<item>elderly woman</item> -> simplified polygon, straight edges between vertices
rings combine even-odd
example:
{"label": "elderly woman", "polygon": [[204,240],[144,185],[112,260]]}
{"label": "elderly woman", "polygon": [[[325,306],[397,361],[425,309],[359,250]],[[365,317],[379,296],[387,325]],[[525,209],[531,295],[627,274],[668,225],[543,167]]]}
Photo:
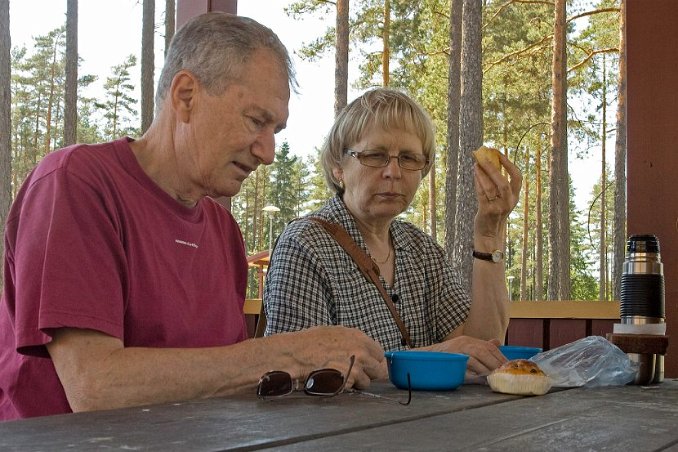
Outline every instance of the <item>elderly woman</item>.
{"label": "elderly woman", "polygon": [[[391,89],[379,88],[366,92],[343,110],[332,127],[322,150],[321,159],[327,183],[337,193],[323,208],[309,216],[292,222],[278,239],[266,280],[264,298],[267,321],[266,335],[302,329],[317,325],[341,325],[359,328],[389,350],[403,348],[406,340],[409,347],[469,354],[469,372],[483,375],[506,361],[496,346],[503,340],[508,323],[508,299],[502,255],[506,219],[517,202],[522,180],[519,170],[503,155],[500,160],[509,175],[508,179],[489,163],[476,163],[475,180],[479,209],[474,222],[474,259],[471,296],[461,287],[460,277],[440,246],[429,236],[411,224],[397,218],[410,204],[423,178],[431,168],[435,146],[433,125],[429,117],[418,104],[403,93]],[[390,309],[377,285],[364,276],[356,262],[316,218],[342,227],[362,251],[370,256],[380,273],[379,282],[394,304]]]}

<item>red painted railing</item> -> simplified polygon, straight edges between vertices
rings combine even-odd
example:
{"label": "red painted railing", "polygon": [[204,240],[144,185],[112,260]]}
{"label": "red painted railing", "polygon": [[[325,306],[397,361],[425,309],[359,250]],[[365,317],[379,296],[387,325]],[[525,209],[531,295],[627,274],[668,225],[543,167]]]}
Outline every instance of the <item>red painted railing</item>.
{"label": "red painted railing", "polygon": [[619,322],[620,314],[618,301],[515,301],[510,304],[510,314],[511,318],[506,337],[506,343],[512,345],[520,345],[541,347],[546,350],[569,343],[587,336],[596,335],[605,337],[607,333],[612,333],[614,324]]}

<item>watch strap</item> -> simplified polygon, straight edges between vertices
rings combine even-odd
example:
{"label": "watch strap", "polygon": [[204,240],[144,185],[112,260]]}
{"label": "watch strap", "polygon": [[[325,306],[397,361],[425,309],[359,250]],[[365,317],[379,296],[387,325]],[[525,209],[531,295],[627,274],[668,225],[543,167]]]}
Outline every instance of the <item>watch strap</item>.
{"label": "watch strap", "polygon": [[505,254],[499,250],[495,250],[490,253],[481,252],[474,249],[472,254],[474,258],[496,263],[502,261]]}

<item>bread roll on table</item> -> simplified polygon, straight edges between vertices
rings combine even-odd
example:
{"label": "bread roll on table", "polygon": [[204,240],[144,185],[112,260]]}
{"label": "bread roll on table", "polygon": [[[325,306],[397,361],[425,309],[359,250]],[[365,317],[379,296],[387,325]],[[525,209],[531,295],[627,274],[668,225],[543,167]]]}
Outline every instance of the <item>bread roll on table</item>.
{"label": "bread roll on table", "polygon": [[490,373],[487,378],[489,384],[493,391],[507,394],[526,395],[542,395],[548,392],[551,386],[551,382],[548,376],[541,370],[537,364],[529,360],[523,359],[515,359],[507,362]]}

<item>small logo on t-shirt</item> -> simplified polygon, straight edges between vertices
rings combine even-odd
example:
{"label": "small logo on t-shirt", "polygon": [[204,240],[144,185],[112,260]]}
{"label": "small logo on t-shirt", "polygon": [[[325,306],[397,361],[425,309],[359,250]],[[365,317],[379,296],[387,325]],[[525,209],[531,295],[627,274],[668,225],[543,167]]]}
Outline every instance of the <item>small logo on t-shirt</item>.
{"label": "small logo on t-shirt", "polygon": [[194,243],[178,239],[175,239],[175,242],[179,244],[195,248],[197,249],[198,247],[198,245]]}

